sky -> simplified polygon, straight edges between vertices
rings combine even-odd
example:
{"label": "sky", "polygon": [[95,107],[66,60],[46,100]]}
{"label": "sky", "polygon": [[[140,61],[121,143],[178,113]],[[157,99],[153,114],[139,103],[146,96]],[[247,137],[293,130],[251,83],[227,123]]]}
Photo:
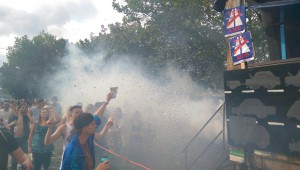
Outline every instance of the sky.
{"label": "sky", "polygon": [[112,6],[112,0],[38,0],[40,1],[32,0],[0,0],[0,66],[6,59],[6,48],[13,45],[15,37],[20,37],[24,35],[27,35],[31,37],[37,35],[43,30],[58,37],[62,37],[69,40],[71,42],[75,42],[80,39],[89,38],[90,33],[98,34],[102,25],[106,25],[117,22],[121,22],[123,15],[114,10]]}

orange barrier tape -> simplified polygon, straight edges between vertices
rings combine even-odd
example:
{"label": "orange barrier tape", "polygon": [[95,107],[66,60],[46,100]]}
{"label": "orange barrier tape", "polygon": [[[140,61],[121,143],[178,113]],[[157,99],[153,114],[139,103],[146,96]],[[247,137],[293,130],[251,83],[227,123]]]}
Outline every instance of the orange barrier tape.
{"label": "orange barrier tape", "polygon": [[108,152],[126,161],[132,164],[142,168],[146,170],[151,170],[151,169],[143,165],[133,161],[127,158],[115,153],[110,150],[105,148],[102,146],[101,146],[94,141],[94,144],[98,147],[106,151],[107,152]]}

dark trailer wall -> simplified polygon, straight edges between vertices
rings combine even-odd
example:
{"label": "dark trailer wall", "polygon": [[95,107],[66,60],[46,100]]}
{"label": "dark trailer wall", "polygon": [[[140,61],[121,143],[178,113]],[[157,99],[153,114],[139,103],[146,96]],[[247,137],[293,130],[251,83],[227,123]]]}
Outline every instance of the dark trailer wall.
{"label": "dark trailer wall", "polygon": [[228,119],[228,129],[229,145],[250,149],[256,149],[273,152],[300,156],[300,60],[290,63],[282,63],[280,64],[241,70],[227,71],[224,73],[226,110],[226,114]]}
{"label": "dark trailer wall", "polygon": [[249,69],[235,70],[224,72],[224,83],[226,111],[228,135],[228,144],[235,149],[240,150],[245,153],[244,157],[245,161],[244,165],[251,169],[270,169],[274,170],[285,169],[300,169],[300,58],[283,60],[281,61],[271,62],[253,66],[249,65]]}
{"label": "dark trailer wall", "polygon": [[[224,82],[226,113],[227,120],[228,142],[231,148],[230,153],[230,159],[236,162],[239,167],[245,167],[245,169],[256,169],[289,170],[300,169],[300,57],[300,37],[300,0],[246,0],[248,10],[255,9],[260,9],[262,21],[267,36],[270,58],[271,61],[260,64],[249,64],[245,69],[228,71],[224,71]],[[230,65],[230,55],[228,55],[227,62],[227,70],[238,69]],[[217,0],[216,2],[227,1],[227,5],[231,3],[238,4],[238,0]],[[222,11],[225,6],[219,7]],[[225,3],[217,3],[221,5]]]}

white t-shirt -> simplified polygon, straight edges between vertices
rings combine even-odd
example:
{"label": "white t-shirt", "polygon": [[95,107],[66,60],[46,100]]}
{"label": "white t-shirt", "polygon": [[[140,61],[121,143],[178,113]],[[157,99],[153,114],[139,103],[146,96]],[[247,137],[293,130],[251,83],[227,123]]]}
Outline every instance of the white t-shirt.
{"label": "white t-shirt", "polygon": [[9,119],[11,115],[11,111],[10,110],[6,111],[5,112],[3,108],[1,111],[0,109],[0,126],[6,126],[8,122],[8,118]]}
{"label": "white t-shirt", "polygon": [[72,127],[69,123],[66,123],[66,136],[64,140],[63,138],[63,150],[65,150],[65,148],[68,144],[69,143],[68,139],[71,134],[70,131],[71,133]]}

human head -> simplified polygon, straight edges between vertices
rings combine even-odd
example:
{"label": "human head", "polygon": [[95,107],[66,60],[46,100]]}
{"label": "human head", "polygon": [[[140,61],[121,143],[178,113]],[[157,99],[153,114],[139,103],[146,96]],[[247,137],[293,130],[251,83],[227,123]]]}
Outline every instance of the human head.
{"label": "human head", "polygon": [[21,100],[20,98],[20,103],[23,104],[27,103],[26,102],[24,98],[22,98]]}
{"label": "human head", "polygon": [[26,113],[27,111],[27,106],[24,104],[20,105],[19,105],[17,109],[19,111],[22,113]]}
{"label": "human head", "polygon": [[9,110],[10,104],[6,102],[4,104],[4,110]]}
{"label": "human head", "polygon": [[71,114],[71,118],[74,120],[79,114],[83,112],[82,110],[82,106],[76,105],[72,106],[71,106],[69,110]]}
{"label": "human head", "polygon": [[45,100],[43,99],[39,99],[37,102],[37,107],[42,108],[43,108],[45,104]]}
{"label": "human head", "polygon": [[84,105],[80,102],[78,102],[75,104],[82,107]]}
{"label": "human head", "polygon": [[38,99],[34,98],[33,103],[32,105],[35,106],[37,105]]}
{"label": "human head", "polygon": [[39,114],[39,124],[41,121],[43,117],[46,121],[49,120],[49,109],[47,108],[42,108]]}
{"label": "human head", "polygon": [[74,127],[77,133],[78,134],[93,135],[95,134],[96,126],[94,119],[94,117],[89,113],[81,113],[75,118],[74,123]]}
{"label": "human head", "polygon": [[53,103],[57,103],[58,101],[58,97],[57,96],[53,96],[51,99],[51,100]]}
{"label": "human head", "polygon": [[88,104],[85,109],[85,112],[89,113],[93,113],[94,111],[94,105],[92,104]]}
{"label": "human head", "polygon": [[100,108],[103,102],[96,102],[94,105],[96,109]]}
{"label": "human head", "polygon": [[113,112],[113,117],[117,119],[122,119],[123,115],[121,108],[117,107]]}

